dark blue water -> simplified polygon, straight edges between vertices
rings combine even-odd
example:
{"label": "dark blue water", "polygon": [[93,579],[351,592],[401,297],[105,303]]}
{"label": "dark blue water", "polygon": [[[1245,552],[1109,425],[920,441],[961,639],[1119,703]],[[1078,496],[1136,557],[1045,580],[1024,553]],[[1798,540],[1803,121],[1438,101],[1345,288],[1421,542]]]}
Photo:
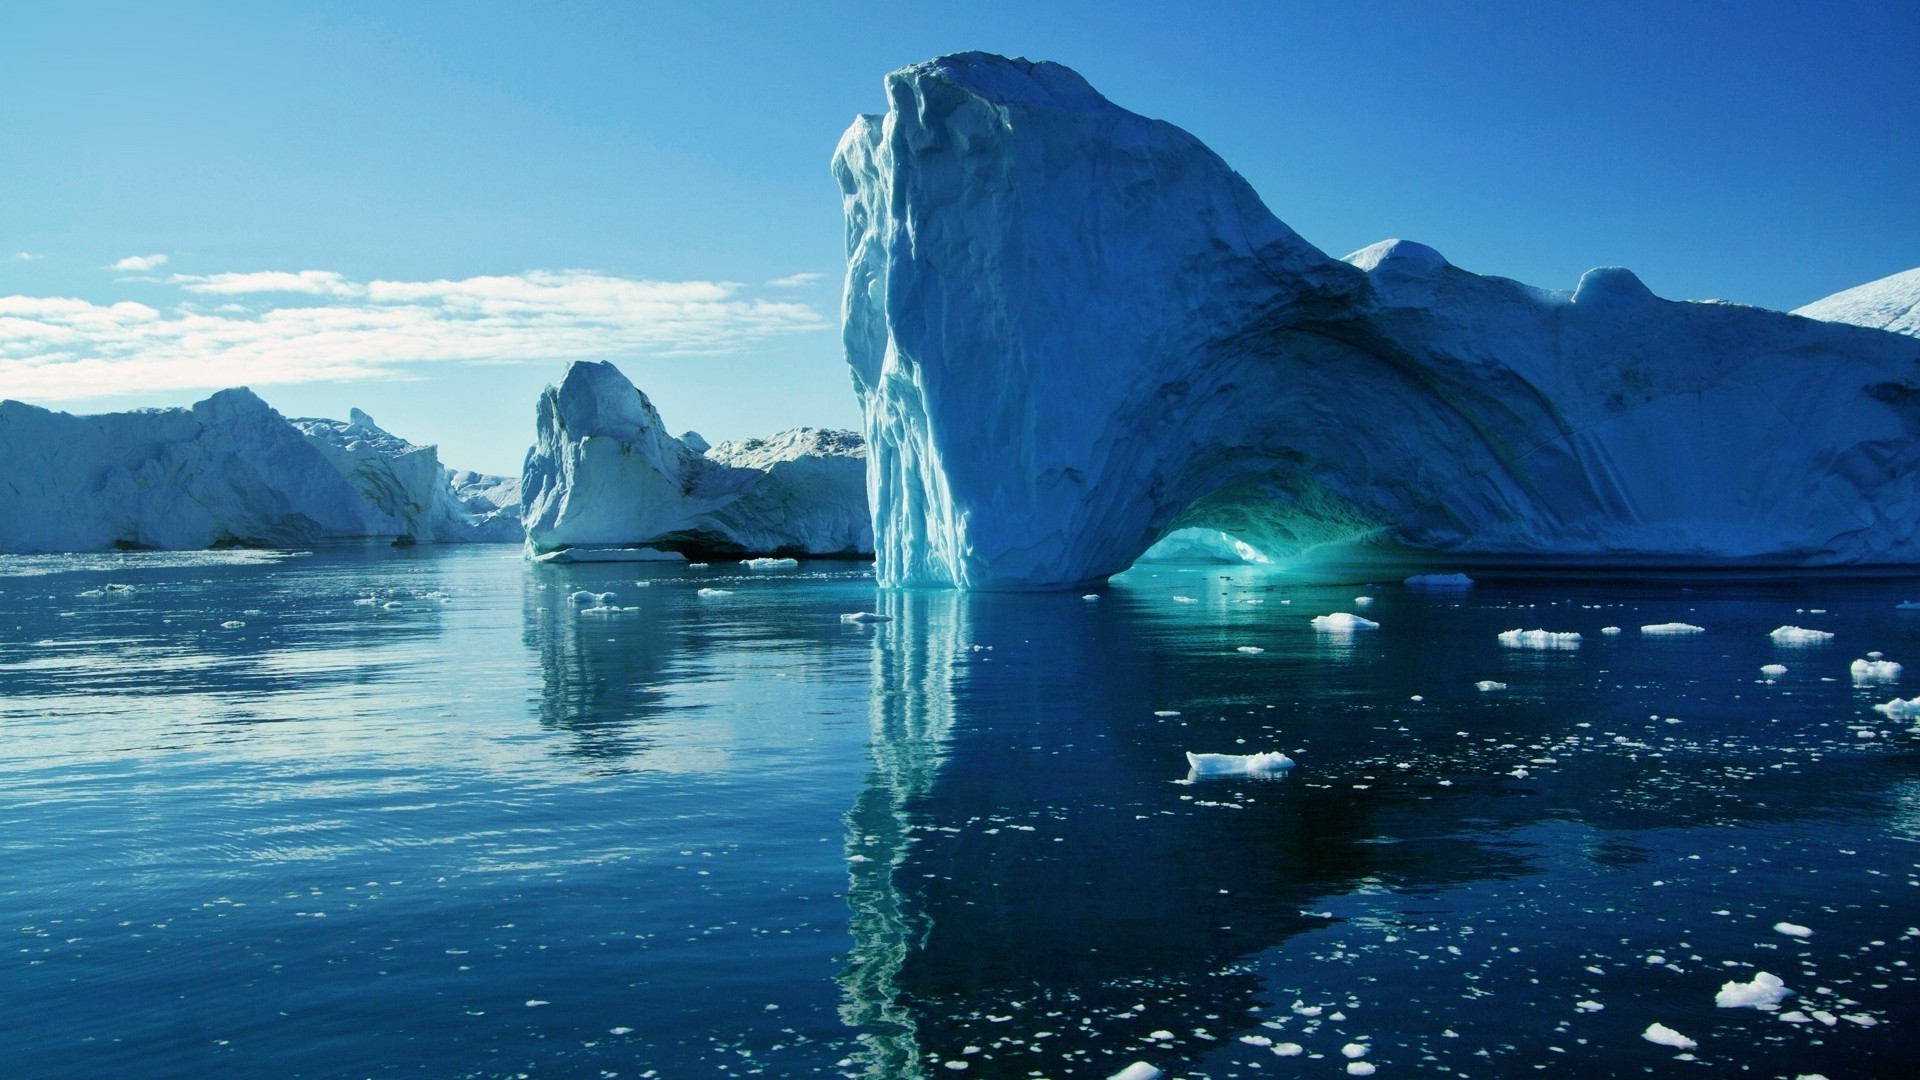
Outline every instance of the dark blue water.
{"label": "dark blue water", "polygon": [[[1183,1076],[1640,1075],[1895,1076],[1920,1067],[1920,734],[1869,706],[1920,692],[1920,667],[1896,683],[1856,687],[1847,666],[1870,650],[1920,665],[1920,619],[1894,585],[1484,584],[1465,594],[1302,584],[1252,571],[1163,567],[1131,571],[1098,598],[879,592],[858,565],[744,573],[737,567],[528,566],[506,547],[438,550],[0,559],[0,988],[9,1076],[567,1076],[860,1075],[1105,1076],[1138,1059]],[[1183,753],[1278,750],[1299,762],[1284,779],[1186,782]],[[1797,992],[1773,1011],[1715,1007],[1716,992],[1766,970]],[[1578,650],[1503,649],[1495,635],[1513,628],[1581,631]],[[1343,637],[1314,632],[1309,617],[1356,610],[1382,626]],[[1765,632],[1786,623],[1835,631],[1824,646],[1776,647]],[[569,593],[612,590],[631,612],[582,615]],[[1695,637],[1648,638],[1639,625],[1679,620],[1707,628]],[[1656,1022],[1698,1043],[1690,1052],[1642,1037]],[[893,616],[874,626],[839,621],[857,609]]]}

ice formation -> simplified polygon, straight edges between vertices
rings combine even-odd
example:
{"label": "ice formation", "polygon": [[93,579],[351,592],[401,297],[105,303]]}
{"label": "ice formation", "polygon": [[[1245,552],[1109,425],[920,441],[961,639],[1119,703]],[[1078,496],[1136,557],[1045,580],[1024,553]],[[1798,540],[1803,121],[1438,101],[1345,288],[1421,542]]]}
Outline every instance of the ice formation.
{"label": "ice formation", "polygon": [[1856,659],[1850,666],[1850,673],[1854,682],[1859,683],[1888,682],[1897,681],[1904,668],[1899,662],[1877,659]]}
{"label": "ice formation", "polygon": [[1920,382],[1911,338],[1731,304],[1664,301],[1620,267],[1590,270],[1570,293],[1462,271],[1423,245],[1391,240],[1334,260],[1277,220],[1233,170],[1186,131],[1115,107],[1067,67],[967,52],[911,66],[886,77],[887,113],[857,118],[834,154],[848,224],[843,336],[866,426],[880,583],[1008,589],[1073,587],[1119,572],[1166,534],[1189,527],[1226,531],[1271,558],[1448,566],[1801,567],[1909,564],[1920,561],[1920,502],[1905,495],[1920,457]]}
{"label": "ice formation", "polygon": [[1806,645],[1823,643],[1832,639],[1834,633],[1788,625],[1783,625],[1770,632],[1768,636],[1777,644]]}
{"label": "ice formation", "polygon": [[1643,636],[1680,636],[1704,633],[1706,629],[1702,627],[1681,622],[1670,622],[1666,623],[1644,625],[1639,628]]}
{"label": "ice formation", "polygon": [[1191,528],[1177,530],[1162,538],[1138,557],[1137,562],[1183,563],[1263,564],[1271,561],[1249,545],[1224,532],[1208,529]]}
{"label": "ice formation", "polygon": [[1720,1008],[1754,1008],[1764,1010],[1777,1009],[1781,1001],[1794,993],[1786,988],[1780,978],[1765,971],[1759,971],[1750,982],[1727,981],[1716,994],[1715,1005]]}
{"label": "ice formation", "polygon": [[1882,713],[1891,719],[1920,719],[1920,696],[1910,699],[1894,699],[1888,702],[1872,706],[1874,710]]}
{"label": "ice formation", "polygon": [[1189,778],[1268,775],[1291,768],[1295,762],[1282,752],[1274,751],[1247,755],[1187,752],[1185,756],[1189,765]]}
{"label": "ice formation", "polygon": [[725,442],[710,447],[694,433],[691,442],[670,437],[650,401],[610,363],[572,363],[560,385],[546,389],[537,408],[537,442],[528,455],[522,481],[527,552],[536,557],[560,550],[652,547],[689,554],[858,557],[874,550],[867,506],[865,448],[858,434],[802,427],[764,439]]}
{"label": "ice formation", "polygon": [[1331,614],[1312,617],[1311,623],[1316,630],[1324,632],[1339,633],[1346,633],[1362,629],[1379,629],[1379,623],[1347,612],[1336,612]]}
{"label": "ice formation", "polygon": [[380,428],[369,415],[355,407],[346,421],[310,418],[291,419],[290,423],[324,454],[366,500],[383,513],[402,522],[406,539],[422,543],[439,541],[518,542],[522,539],[519,480],[443,468],[435,446],[417,446]]}
{"label": "ice formation", "polygon": [[1690,1050],[1698,1047],[1698,1043],[1666,1025],[1656,1022],[1649,1025],[1642,1034],[1642,1038],[1649,1042],[1682,1050]]}
{"label": "ice formation", "polygon": [[1501,645],[1514,648],[1553,649],[1577,649],[1583,639],[1578,632],[1553,632],[1542,629],[1526,630],[1514,629],[1499,633],[1496,638]]}
{"label": "ice formation", "polygon": [[1831,295],[1797,309],[1792,313],[1809,318],[1875,328],[1920,337],[1920,268],[1914,268]]}
{"label": "ice formation", "polygon": [[1502,691],[1508,689],[1508,683],[1492,680],[1482,680],[1475,683],[1476,689],[1483,693],[1488,692]]}

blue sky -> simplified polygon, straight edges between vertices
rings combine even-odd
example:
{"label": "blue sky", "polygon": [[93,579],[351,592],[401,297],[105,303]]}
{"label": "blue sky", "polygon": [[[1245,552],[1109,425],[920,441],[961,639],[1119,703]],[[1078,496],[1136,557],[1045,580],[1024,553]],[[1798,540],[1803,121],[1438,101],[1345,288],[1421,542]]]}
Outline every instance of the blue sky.
{"label": "blue sky", "polygon": [[[288,415],[342,415],[354,405],[457,466],[514,472],[531,437],[534,396],[573,359],[613,359],[656,401],[669,425],[723,438],[858,421],[837,337],[843,225],[827,158],[854,114],[881,109],[884,72],[940,53],[976,48],[1068,63],[1120,105],[1187,127],[1243,172],[1281,219],[1336,256],[1392,235],[1428,242],[1462,267],[1564,289],[1591,265],[1628,264],[1660,295],[1788,307],[1920,264],[1920,4],[1028,3],[1005,4],[255,4],[10,6],[0,17],[0,394],[76,411],[190,403],[218,385],[248,383]],[[50,324],[84,363],[59,369],[25,362]]]}

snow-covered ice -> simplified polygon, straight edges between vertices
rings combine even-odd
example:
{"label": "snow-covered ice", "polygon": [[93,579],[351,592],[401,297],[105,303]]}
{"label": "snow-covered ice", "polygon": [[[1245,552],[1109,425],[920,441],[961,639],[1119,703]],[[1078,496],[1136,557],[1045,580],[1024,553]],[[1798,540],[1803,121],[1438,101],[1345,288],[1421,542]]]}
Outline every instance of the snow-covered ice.
{"label": "snow-covered ice", "polygon": [[1311,623],[1316,630],[1324,632],[1343,633],[1358,630],[1379,629],[1379,623],[1347,612],[1336,612],[1331,614],[1312,617]]}
{"label": "snow-covered ice", "polygon": [[1162,1070],[1148,1063],[1137,1061],[1110,1075],[1109,1080],[1155,1080],[1164,1075]]}
{"label": "snow-covered ice", "polygon": [[1920,268],[1914,268],[1836,293],[1796,309],[1792,313],[1810,318],[1874,328],[1920,337]]}
{"label": "snow-covered ice", "polygon": [[1508,689],[1508,684],[1504,682],[1489,680],[1482,680],[1475,683],[1476,689],[1482,692],[1487,692],[1500,691]]}
{"label": "snow-covered ice", "polygon": [[1642,1034],[1642,1038],[1649,1042],[1678,1049],[1687,1050],[1697,1048],[1698,1042],[1683,1035],[1674,1029],[1658,1022],[1654,1022],[1648,1026]]}
{"label": "snow-covered ice", "polygon": [[1813,931],[1806,926],[1783,921],[1774,924],[1773,929],[1777,932],[1789,936],[1800,938],[1807,938],[1813,936]]}
{"label": "snow-covered ice", "polygon": [[1728,981],[1722,985],[1715,998],[1716,1006],[1722,1008],[1753,1008],[1765,1010],[1777,1009],[1778,1004],[1794,992],[1785,987],[1780,978],[1766,971],[1758,971],[1749,982]]}
{"label": "snow-covered ice", "polygon": [[1186,752],[1190,778],[1266,775],[1286,770],[1294,765],[1293,760],[1283,753],[1276,751],[1248,755]]}
{"label": "snow-covered ice", "polygon": [[1523,648],[1553,650],[1578,649],[1582,640],[1578,632],[1555,632],[1542,629],[1526,630],[1514,629],[1498,633],[1497,639],[1501,645],[1512,648]]}
{"label": "snow-covered ice", "polygon": [[1824,643],[1833,639],[1835,635],[1831,632],[1788,625],[1783,625],[1770,632],[1768,636],[1777,644],[1796,645],[1807,645]]}
{"label": "snow-covered ice", "polygon": [[1762,674],[1770,678],[1775,678],[1787,674],[1788,668],[1784,665],[1775,663],[1771,663],[1762,666],[1760,670]]}
{"label": "snow-covered ice", "polygon": [[1669,622],[1665,623],[1642,625],[1639,632],[1647,636],[1681,636],[1705,633],[1705,628],[1682,622]]}
{"label": "snow-covered ice", "polygon": [[1910,699],[1896,699],[1880,704],[1874,705],[1873,709],[1892,719],[1920,719],[1920,696]]}
{"label": "snow-covered ice", "polygon": [[797,568],[799,564],[799,560],[792,558],[759,557],[741,560],[741,565],[754,570]]}
{"label": "snow-covered ice", "polygon": [[1902,665],[1897,662],[1881,659],[1855,659],[1850,666],[1850,673],[1855,683],[1869,683],[1897,681],[1903,669]]}

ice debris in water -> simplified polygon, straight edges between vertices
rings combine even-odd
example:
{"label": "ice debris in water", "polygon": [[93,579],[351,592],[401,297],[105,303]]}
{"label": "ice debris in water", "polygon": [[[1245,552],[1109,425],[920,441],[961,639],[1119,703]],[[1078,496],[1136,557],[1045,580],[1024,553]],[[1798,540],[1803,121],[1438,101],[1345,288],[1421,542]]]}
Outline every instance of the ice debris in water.
{"label": "ice debris in water", "polygon": [[1920,718],[1920,696],[1912,699],[1895,699],[1885,703],[1873,706],[1874,710],[1882,713],[1891,719],[1915,719]]}
{"label": "ice debris in water", "polygon": [[617,599],[617,594],[612,592],[598,593],[583,590],[573,592],[570,597],[571,602],[577,605],[588,606],[607,606]]}
{"label": "ice debris in water", "polygon": [[1100,600],[1100,595],[1096,593],[1091,593],[1085,594],[1081,597],[1084,601],[1096,601]]}
{"label": "ice debris in water", "polygon": [[1244,654],[1255,655],[1265,652],[1264,648],[1256,646],[1239,646],[1236,651]]}
{"label": "ice debris in water", "polygon": [[1606,626],[1601,628],[1600,633],[1607,636],[1616,636],[1622,633],[1622,628],[1617,626]]}
{"label": "ice debris in water", "polygon": [[1670,622],[1666,623],[1644,625],[1639,628],[1643,635],[1654,636],[1673,636],[1697,634],[1706,632],[1703,627],[1681,622]]}
{"label": "ice debris in water", "polygon": [[1578,632],[1551,632],[1543,629],[1527,630],[1514,629],[1498,633],[1498,642],[1504,646],[1516,648],[1551,649],[1578,649],[1582,639]]}
{"label": "ice debris in water", "polygon": [[1475,683],[1477,691],[1485,692],[1500,691],[1508,689],[1508,684],[1502,682],[1491,680],[1483,680]]}
{"label": "ice debris in water", "polygon": [[1877,655],[1872,659],[1857,659],[1851,663],[1850,670],[1853,680],[1858,683],[1897,681],[1902,670],[1902,665],[1896,662],[1878,659]]}
{"label": "ice debris in water", "polygon": [[1190,767],[1189,778],[1263,775],[1292,768],[1294,762],[1283,753],[1275,751],[1246,755],[1186,752],[1186,757]]}
{"label": "ice debris in water", "polygon": [[1794,993],[1784,986],[1780,978],[1768,972],[1761,971],[1756,973],[1750,982],[1729,981],[1723,984],[1715,999],[1716,1006],[1720,1008],[1752,1008],[1771,1011],[1777,1009],[1780,1002]]}
{"label": "ice debris in water", "polygon": [[1365,1057],[1368,1052],[1368,1047],[1363,1044],[1355,1042],[1351,1042],[1341,1047],[1341,1054],[1352,1061]]}
{"label": "ice debris in water", "polygon": [[1793,644],[1797,645],[1822,643],[1833,638],[1834,633],[1792,626],[1783,625],[1770,632],[1768,636],[1777,644]]}
{"label": "ice debris in water", "polygon": [[1696,1041],[1663,1024],[1656,1022],[1649,1025],[1642,1034],[1642,1038],[1653,1043],[1690,1051],[1698,1046]]}
{"label": "ice debris in water", "polygon": [[733,591],[708,587],[704,587],[697,590],[696,595],[700,597],[717,597],[731,595]]}
{"label": "ice debris in water", "polygon": [[839,616],[841,623],[878,623],[892,621],[891,616],[884,615],[879,613],[862,611],[863,612],[846,613]]}
{"label": "ice debris in water", "polygon": [[220,624],[221,628],[226,629],[235,629],[244,627],[247,624],[241,620],[227,620]]}
{"label": "ice debris in water", "polygon": [[1162,1070],[1148,1063],[1136,1061],[1125,1068],[1111,1075],[1109,1080],[1156,1080],[1164,1074]]}
{"label": "ice debris in water", "polygon": [[1346,1067],[1346,1071],[1349,1075],[1358,1076],[1371,1076],[1376,1072],[1376,1068],[1373,1064],[1363,1061],[1350,1061]]}
{"label": "ice debris in water", "polygon": [[1367,605],[1372,603],[1374,598],[1370,596],[1362,595],[1354,597],[1353,602],[1357,605]]}
{"label": "ice debris in water", "polygon": [[1316,616],[1311,620],[1314,629],[1325,632],[1347,632],[1359,629],[1379,629],[1379,623],[1345,612],[1336,612],[1328,615]]}
{"label": "ice debris in water", "polygon": [[1761,673],[1770,678],[1776,678],[1787,673],[1788,669],[1785,665],[1774,663],[1763,665],[1760,669]]}
{"label": "ice debris in water", "polygon": [[800,564],[796,558],[781,558],[763,557],[741,560],[741,565],[751,569],[795,568]]}
{"label": "ice debris in water", "polygon": [[1403,585],[1413,588],[1466,588],[1474,585],[1474,579],[1463,573],[1451,574],[1426,574],[1410,576],[1404,580]]}
{"label": "ice debris in water", "polygon": [[1305,1049],[1301,1044],[1293,1042],[1282,1042],[1274,1045],[1271,1050],[1276,1056],[1287,1057],[1299,1056]]}
{"label": "ice debris in water", "polygon": [[1801,938],[1807,938],[1813,936],[1813,931],[1805,926],[1783,921],[1774,924],[1773,929],[1781,934]]}

